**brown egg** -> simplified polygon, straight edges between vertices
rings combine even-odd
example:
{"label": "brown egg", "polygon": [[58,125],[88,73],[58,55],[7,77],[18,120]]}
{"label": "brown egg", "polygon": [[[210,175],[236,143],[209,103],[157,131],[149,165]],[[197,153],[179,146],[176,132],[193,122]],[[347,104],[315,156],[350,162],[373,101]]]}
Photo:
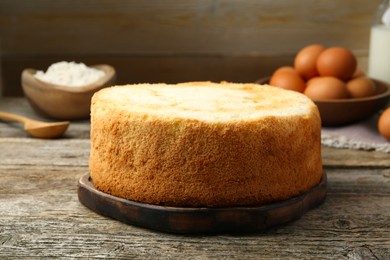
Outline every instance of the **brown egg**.
{"label": "brown egg", "polygon": [[320,76],[333,76],[345,81],[352,77],[352,76],[356,70],[357,65],[357,61],[355,56],[348,49],[341,47],[332,47],[323,51],[319,56],[317,60],[317,68]]}
{"label": "brown egg", "polygon": [[349,98],[349,94],[346,87],[344,82],[337,78],[333,77],[318,77],[313,80],[305,89],[304,94],[314,100],[335,99],[340,99]]}
{"label": "brown egg", "polygon": [[346,86],[350,95],[350,97],[355,98],[361,98],[370,96],[375,95],[376,91],[376,86],[374,82],[370,79],[367,77],[355,77],[357,78],[353,78],[346,83]]}
{"label": "brown egg", "polygon": [[357,67],[353,75],[352,74],[352,78],[361,77],[366,76],[366,75],[362,69],[358,68]]}
{"label": "brown egg", "polygon": [[388,107],[381,115],[379,118],[378,125],[378,130],[383,137],[390,141],[390,107]]}
{"label": "brown egg", "polygon": [[314,77],[319,75],[316,64],[317,60],[317,59],[322,52],[326,49],[324,46],[318,44],[314,44],[305,47],[298,52],[294,60],[294,66],[297,71],[303,78],[307,80]]}
{"label": "brown egg", "polygon": [[274,73],[271,78],[269,84],[272,86],[274,86],[289,90],[297,91],[302,93],[304,90],[305,86],[305,82],[295,70],[291,70],[285,69],[287,70],[276,72]]}
{"label": "brown egg", "polygon": [[296,71],[293,67],[289,66],[283,66],[275,70],[273,74],[271,75],[273,76],[279,73],[286,72],[290,72],[295,73]]}
{"label": "brown egg", "polygon": [[317,80],[323,78],[321,77],[318,76],[314,77],[310,79],[306,82],[306,86],[310,85],[311,84]]}

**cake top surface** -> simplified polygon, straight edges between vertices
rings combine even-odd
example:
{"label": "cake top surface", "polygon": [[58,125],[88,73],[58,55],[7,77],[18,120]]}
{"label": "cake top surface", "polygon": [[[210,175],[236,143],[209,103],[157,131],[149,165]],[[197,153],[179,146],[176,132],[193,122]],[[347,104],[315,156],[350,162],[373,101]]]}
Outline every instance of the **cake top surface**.
{"label": "cake top surface", "polygon": [[309,98],[302,94],[266,85],[231,83],[193,82],[173,84],[141,84],[118,86],[102,89],[94,95],[93,101],[100,100],[105,105],[109,106],[114,105],[116,109],[143,114],[151,114],[164,117],[176,117],[207,121],[222,121],[220,122],[243,120],[251,120],[269,116],[282,116],[307,115],[313,108],[314,104]]}

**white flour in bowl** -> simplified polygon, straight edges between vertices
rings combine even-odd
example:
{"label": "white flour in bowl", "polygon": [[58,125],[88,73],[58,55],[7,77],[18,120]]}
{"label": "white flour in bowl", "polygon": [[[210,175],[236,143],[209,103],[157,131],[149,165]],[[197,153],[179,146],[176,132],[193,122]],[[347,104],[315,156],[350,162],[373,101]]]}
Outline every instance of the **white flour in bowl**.
{"label": "white flour in bowl", "polygon": [[50,65],[46,72],[41,71],[37,71],[34,76],[40,80],[50,83],[55,84],[66,86],[75,87],[82,86],[93,83],[98,80],[105,75],[104,71],[89,67],[82,63],[70,62],[62,61]]}

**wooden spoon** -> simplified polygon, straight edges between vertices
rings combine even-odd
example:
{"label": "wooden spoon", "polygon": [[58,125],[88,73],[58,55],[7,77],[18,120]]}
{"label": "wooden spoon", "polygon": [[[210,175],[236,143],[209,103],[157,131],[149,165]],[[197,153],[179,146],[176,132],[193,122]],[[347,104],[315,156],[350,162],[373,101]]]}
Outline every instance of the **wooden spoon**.
{"label": "wooden spoon", "polygon": [[32,136],[38,138],[42,138],[46,139],[55,138],[62,136],[67,129],[70,123],[69,121],[55,122],[44,122],[31,119],[23,116],[0,111],[0,119],[16,121],[20,122],[24,124],[24,130]]}

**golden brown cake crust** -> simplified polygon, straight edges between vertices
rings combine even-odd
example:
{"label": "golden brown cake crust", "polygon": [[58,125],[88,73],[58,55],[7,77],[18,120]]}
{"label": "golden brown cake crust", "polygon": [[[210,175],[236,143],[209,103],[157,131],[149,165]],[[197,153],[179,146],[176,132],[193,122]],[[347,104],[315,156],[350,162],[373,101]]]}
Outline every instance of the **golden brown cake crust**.
{"label": "golden brown cake crust", "polygon": [[[319,183],[322,175],[321,148],[320,138],[321,126],[319,114],[315,105],[310,102],[304,105],[309,108],[304,114],[271,116],[260,116],[256,119],[244,120],[203,120],[173,116],[164,117],[152,113],[132,112],[111,101],[110,95],[115,92],[114,88],[101,91],[93,96],[91,110],[91,141],[90,172],[94,185],[101,191],[130,200],[151,204],[194,207],[218,207],[260,205],[271,202],[284,200],[297,196]],[[235,84],[233,87],[248,91],[258,90],[258,86]],[[126,86],[128,91],[131,96],[132,86]],[[196,83],[201,87],[210,83]],[[273,88],[266,86],[260,88]],[[281,90],[280,95],[286,90]]]}

